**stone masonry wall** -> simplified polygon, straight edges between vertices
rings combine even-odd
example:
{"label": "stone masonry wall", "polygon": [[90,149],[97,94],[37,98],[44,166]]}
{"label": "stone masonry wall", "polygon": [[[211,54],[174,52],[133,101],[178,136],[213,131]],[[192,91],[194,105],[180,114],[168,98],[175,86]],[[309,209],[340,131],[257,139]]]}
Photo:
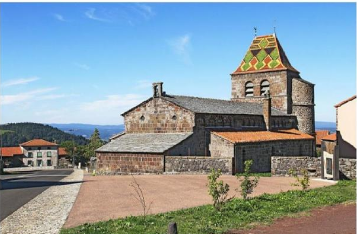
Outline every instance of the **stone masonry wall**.
{"label": "stone masonry wall", "polygon": [[162,173],[164,164],[163,155],[159,154],[152,154],[130,153],[118,153],[100,152],[96,152],[97,162],[97,170],[98,174],[109,174],[113,175],[118,174],[141,173]]}
{"label": "stone masonry wall", "polygon": [[234,156],[234,144],[218,136],[213,133],[211,133],[211,142],[209,146],[210,152],[211,152],[211,156],[215,158],[227,157],[231,157]]}
{"label": "stone masonry wall", "polygon": [[340,158],[339,161],[340,179],[342,179],[345,177],[351,179],[356,179],[356,159],[346,158]]}
{"label": "stone masonry wall", "polygon": [[298,125],[298,129],[303,132],[311,135],[315,135],[315,123],[314,100],[314,85],[307,82],[301,79],[295,78],[292,81],[292,103],[293,105],[292,110],[292,114],[297,115]]}
{"label": "stone masonry wall", "polygon": [[[271,71],[269,72],[250,73],[242,74],[235,74],[231,76],[232,84],[231,100],[241,102],[262,102],[262,98],[260,92],[260,85],[263,80],[267,80],[270,85],[270,92],[272,99],[272,106],[278,109],[283,111],[287,111],[288,107],[288,101],[287,92],[288,88],[287,75],[288,71]],[[253,83],[253,89],[254,97],[245,98],[245,84],[249,81]]]}
{"label": "stone masonry wall", "polygon": [[307,169],[309,173],[310,176],[315,177],[320,177],[321,175],[321,157],[299,156],[300,157],[291,156],[287,157],[279,156],[272,156],[271,159],[271,174],[275,176],[289,176],[289,170],[292,169],[296,171],[300,176],[301,174],[301,170],[303,169]]}
{"label": "stone masonry wall", "polygon": [[279,155],[280,156],[306,156],[304,155],[312,156],[314,155],[313,146],[313,140],[287,140],[283,141],[272,141],[268,142],[248,143],[242,143],[236,144],[235,149],[235,164],[236,172],[243,172],[244,164],[244,160],[253,160],[252,171],[255,172],[269,172],[271,169],[271,157]]}
{"label": "stone masonry wall", "polygon": [[172,156],[165,156],[165,172],[168,173],[209,173],[213,169],[219,169],[225,174],[232,174],[232,158],[220,158],[202,157]]}
{"label": "stone masonry wall", "polygon": [[194,114],[191,112],[161,98],[154,98],[149,101],[137,107],[124,115],[124,121],[125,125],[126,133],[163,133],[186,132],[192,132],[194,125]]}

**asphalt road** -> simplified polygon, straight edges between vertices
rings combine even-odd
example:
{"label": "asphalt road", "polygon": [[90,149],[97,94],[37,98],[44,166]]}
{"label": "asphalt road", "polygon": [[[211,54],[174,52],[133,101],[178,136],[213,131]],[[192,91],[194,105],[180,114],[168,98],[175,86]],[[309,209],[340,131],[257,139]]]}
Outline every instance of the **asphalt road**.
{"label": "asphalt road", "polygon": [[17,172],[13,174],[3,175],[0,176],[1,180],[0,201],[0,219],[1,221],[11,214],[19,208],[28,202],[51,186],[59,186],[64,184],[67,182],[60,182],[60,180],[69,175],[74,171],[72,170],[46,170],[42,171],[37,171]]}

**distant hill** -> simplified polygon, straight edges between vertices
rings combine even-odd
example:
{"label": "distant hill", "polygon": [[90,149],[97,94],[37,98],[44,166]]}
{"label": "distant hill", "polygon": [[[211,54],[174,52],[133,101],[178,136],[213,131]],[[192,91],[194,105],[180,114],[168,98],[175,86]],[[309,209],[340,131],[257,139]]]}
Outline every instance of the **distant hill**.
{"label": "distant hill", "polygon": [[329,130],[331,133],[336,132],[336,123],[334,122],[329,122],[319,121],[315,121],[315,129],[318,130]]}
{"label": "distant hill", "polygon": [[65,141],[69,141],[74,140],[77,144],[84,145],[89,141],[87,139],[81,136],[71,135],[73,134],[66,133],[57,128],[47,125],[36,123],[11,123],[9,124],[0,125],[0,133],[2,136],[2,146],[17,146],[21,143],[37,138],[43,139],[51,142],[55,142],[59,144]]}
{"label": "distant hill", "polygon": [[[75,134],[75,135],[82,136],[86,138],[90,138],[96,127],[99,131],[101,139],[106,140],[107,140],[112,136],[123,131],[125,129],[124,125],[96,125],[86,124],[72,123],[70,124],[49,124],[52,126],[62,130],[62,131]],[[74,131],[69,131],[72,130]]]}

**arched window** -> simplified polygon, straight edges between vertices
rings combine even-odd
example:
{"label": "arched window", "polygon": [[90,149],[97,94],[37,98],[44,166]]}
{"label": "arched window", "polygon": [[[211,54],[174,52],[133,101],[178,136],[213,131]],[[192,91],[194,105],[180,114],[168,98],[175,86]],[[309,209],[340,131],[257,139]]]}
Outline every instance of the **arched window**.
{"label": "arched window", "polygon": [[269,81],[265,80],[264,79],[261,83],[260,89],[260,93],[262,97],[264,95],[266,91],[270,90],[270,86]]}
{"label": "arched window", "polygon": [[253,97],[253,83],[249,81],[249,82],[246,83],[245,88],[245,96],[248,97]]}

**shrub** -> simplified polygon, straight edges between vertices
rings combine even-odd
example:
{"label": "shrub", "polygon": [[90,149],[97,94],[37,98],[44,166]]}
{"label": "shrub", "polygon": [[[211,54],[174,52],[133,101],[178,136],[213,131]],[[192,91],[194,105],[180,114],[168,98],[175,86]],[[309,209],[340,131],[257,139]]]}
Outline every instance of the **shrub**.
{"label": "shrub", "polygon": [[253,179],[249,178],[252,177],[251,171],[251,167],[253,163],[253,160],[248,160],[244,162],[244,172],[241,176],[237,174],[236,176],[237,178],[241,183],[240,188],[241,186],[241,194],[244,200],[246,200],[248,196],[248,195],[252,193],[254,188],[258,185],[259,180],[259,176],[253,176]]}
{"label": "shrub", "polygon": [[301,186],[303,191],[305,191],[309,188],[310,184],[310,177],[307,170],[305,169],[303,169],[300,171],[302,175],[302,177],[300,178],[297,173],[296,170],[290,169],[289,172],[290,175],[296,178],[296,183],[293,183],[290,185],[295,186]]}
{"label": "shrub", "polygon": [[217,181],[218,179],[221,175],[222,174],[220,170],[218,170],[212,169],[209,175],[208,176],[208,185],[207,183],[208,188],[208,192],[211,197],[212,195],[213,202],[213,206],[214,206],[216,210],[221,210],[222,206],[230,199],[227,198],[229,189],[229,185],[225,183],[221,180],[222,181]]}

